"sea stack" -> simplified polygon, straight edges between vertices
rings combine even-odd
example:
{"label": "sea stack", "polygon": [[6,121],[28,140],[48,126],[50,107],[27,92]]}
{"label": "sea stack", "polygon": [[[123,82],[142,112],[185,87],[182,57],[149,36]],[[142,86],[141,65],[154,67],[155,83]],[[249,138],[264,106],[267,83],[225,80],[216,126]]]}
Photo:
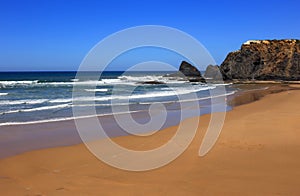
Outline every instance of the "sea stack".
{"label": "sea stack", "polygon": [[208,65],[205,72],[204,76],[206,79],[221,80],[222,80],[222,75],[221,73],[218,65]]}
{"label": "sea stack", "polygon": [[175,77],[188,80],[188,81],[193,82],[201,82],[205,83],[206,82],[204,78],[202,77],[201,73],[196,67],[185,61],[182,61],[179,68],[179,71],[175,73],[166,75],[166,77]]}
{"label": "sea stack", "polygon": [[286,81],[300,80],[300,40],[291,39],[293,40],[251,40],[246,42],[242,45],[240,50],[233,52],[229,53],[226,58],[224,62],[220,65],[220,70],[224,79],[229,80],[237,79],[244,80],[288,80]]}
{"label": "sea stack", "polygon": [[179,66],[179,71],[187,77],[202,77],[200,72],[196,67],[185,61],[182,61],[180,67]]}

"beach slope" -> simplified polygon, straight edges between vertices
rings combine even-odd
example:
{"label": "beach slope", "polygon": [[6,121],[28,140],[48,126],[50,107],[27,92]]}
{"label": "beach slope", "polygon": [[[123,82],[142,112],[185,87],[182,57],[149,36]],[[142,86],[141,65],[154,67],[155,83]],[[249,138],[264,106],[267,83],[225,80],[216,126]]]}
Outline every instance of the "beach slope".
{"label": "beach slope", "polygon": [[[88,151],[83,144],[74,146],[45,149],[25,153],[0,160],[0,195],[300,195],[300,189],[300,103],[300,91],[287,91],[276,94],[268,95],[260,100],[249,104],[239,106],[227,113],[225,123],[219,139],[213,149],[204,157],[198,157],[199,148],[209,122],[209,115],[200,116],[201,125],[191,145],[180,157],[166,166],[158,169],[146,172],[129,172],[116,169],[101,162]],[[154,148],[166,142],[175,132],[176,126],[159,132],[148,138],[139,138],[131,136],[118,137],[114,139],[119,144],[132,149],[142,150]],[[188,119],[181,123],[188,123]]]}

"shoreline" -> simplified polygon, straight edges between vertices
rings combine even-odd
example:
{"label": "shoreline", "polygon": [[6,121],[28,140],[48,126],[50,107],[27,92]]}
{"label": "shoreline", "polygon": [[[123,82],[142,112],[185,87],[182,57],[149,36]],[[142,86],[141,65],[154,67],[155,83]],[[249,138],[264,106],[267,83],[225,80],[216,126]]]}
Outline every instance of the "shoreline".
{"label": "shoreline", "polygon": [[[63,120],[59,121],[38,123],[15,125],[1,126],[1,133],[2,137],[0,140],[0,160],[9,157],[28,152],[36,150],[81,144],[82,142],[77,130],[74,120]],[[234,108],[240,105],[247,104],[256,101],[269,94],[298,89],[297,86],[293,87],[282,85],[270,85],[267,89],[255,88],[251,85],[240,85],[244,90],[241,92],[228,96],[228,105]],[[124,132],[116,123],[112,115],[104,115],[104,116],[97,117],[105,129],[111,131],[107,134],[112,138],[125,136],[129,133]],[[180,120],[177,113],[170,114],[168,122],[163,126],[161,131],[172,126],[177,126],[180,122]],[[147,118],[147,111],[142,112],[140,111],[132,114],[137,118],[143,119]],[[206,115],[205,111],[201,116]],[[149,130],[150,132],[155,130]]]}
{"label": "shoreline", "polygon": [[[0,193],[4,195],[10,194],[49,195],[61,194],[68,195],[76,194],[91,195],[115,195],[119,194],[126,195],[164,195],[168,194],[185,195],[262,195],[296,195],[300,193],[299,182],[300,159],[298,155],[300,151],[300,131],[299,122],[300,110],[298,102],[300,95],[300,91],[296,90],[267,95],[258,101],[236,107],[227,113],[224,126],[218,141],[210,152],[204,157],[197,156],[199,148],[209,122],[209,115],[200,116],[201,124],[193,141],[186,151],[174,161],[164,167],[146,172],[129,172],[113,168],[100,161],[89,152],[83,144],[63,147],[58,147],[32,151],[0,160],[0,182],[3,186]],[[127,136],[112,138],[115,142],[130,149],[139,150],[147,150],[164,144],[176,131],[177,126],[172,126],[145,139],[133,136]],[[189,123],[189,118],[181,123]]]}
{"label": "shoreline", "polygon": [[[95,117],[99,118],[104,117],[109,117],[115,115],[130,114],[147,112],[147,110],[137,110],[135,111],[126,112],[114,113],[110,113],[100,114],[88,116],[68,117],[59,119],[48,119],[36,121],[22,122],[14,122],[0,123],[0,127],[11,126],[26,125],[30,125],[48,123],[53,123],[58,122],[71,121],[79,119],[91,118]],[[178,103],[189,102],[198,101],[202,101],[209,100],[212,98],[210,97],[206,97],[202,98],[198,98],[200,99],[181,101],[182,102],[175,101],[157,102],[152,102],[155,103]],[[226,95],[218,95],[214,97],[217,98],[215,97],[229,96],[235,94],[231,92],[229,93],[224,94]]]}

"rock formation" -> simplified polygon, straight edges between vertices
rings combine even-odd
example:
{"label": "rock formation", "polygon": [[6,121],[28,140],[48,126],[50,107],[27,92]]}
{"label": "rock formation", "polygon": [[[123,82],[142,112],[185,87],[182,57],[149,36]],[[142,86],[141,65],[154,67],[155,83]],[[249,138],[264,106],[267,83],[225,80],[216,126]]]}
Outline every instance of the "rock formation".
{"label": "rock formation", "polygon": [[189,80],[191,82],[205,82],[205,80],[202,76],[200,72],[196,67],[185,61],[182,61],[180,67],[179,66],[179,71],[175,73],[166,75],[166,77],[172,77],[183,78]]}
{"label": "rock formation", "polygon": [[179,66],[179,71],[187,77],[202,77],[200,71],[195,67],[189,63],[185,61],[182,61],[180,67]]}
{"label": "rock formation", "polygon": [[242,45],[240,50],[233,52],[229,53],[226,58],[224,62],[220,65],[220,70],[225,80],[240,79],[270,80],[300,80],[300,40],[271,40],[255,41],[251,40],[253,41],[248,41]]}
{"label": "rock formation", "polygon": [[218,65],[208,65],[205,72],[204,77],[207,79],[219,80],[222,79],[222,75],[221,73]]}

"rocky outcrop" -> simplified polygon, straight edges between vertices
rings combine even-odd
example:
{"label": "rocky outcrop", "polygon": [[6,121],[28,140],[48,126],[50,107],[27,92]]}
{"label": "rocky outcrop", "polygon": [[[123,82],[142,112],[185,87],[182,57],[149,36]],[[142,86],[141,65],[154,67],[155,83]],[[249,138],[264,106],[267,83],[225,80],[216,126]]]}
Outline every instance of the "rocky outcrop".
{"label": "rocky outcrop", "polygon": [[220,70],[224,79],[227,80],[239,79],[272,80],[300,80],[300,40],[265,40],[257,41],[251,40],[253,41],[248,41],[242,45],[240,50],[233,52],[229,53],[226,58],[224,62],[220,65]]}
{"label": "rocky outcrop", "polygon": [[205,72],[204,77],[207,79],[220,80],[222,79],[222,75],[221,73],[218,65],[208,65]]}
{"label": "rocky outcrop", "polygon": [[185,61],[182,61],[180,67],[179,66],[179,71],[187,77],[202,77],[200,71],[195,67],[189,63]]}
{"label": "rocky outcrop", "polygon": [[166,75],[166,77],[175,77],[183,79],[186,79],[190,81],[191,82],[205,82],[205,80],[202,76],[200,72],[196,67],[185,61],[182,61],[180,67],[179,66],[179,71],[175,73]]}

